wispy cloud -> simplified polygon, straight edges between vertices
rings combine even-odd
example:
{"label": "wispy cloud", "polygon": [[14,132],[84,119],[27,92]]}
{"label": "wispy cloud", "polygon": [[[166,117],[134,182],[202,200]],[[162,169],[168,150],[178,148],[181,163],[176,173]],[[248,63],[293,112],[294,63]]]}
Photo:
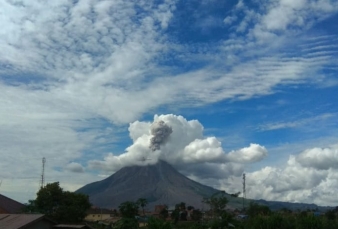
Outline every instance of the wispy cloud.
{"label": "wispy cloud", "polygon": [[317,116],[309,118],[297,119],[299,120],[288,122],[280,122],[267,124],[260,127],[258,129],[262,131],[276,130],[279,129],[292,128],[303,127],[307,125],[319,122],[325,121],[329,119],[336,118],[337,116],[338,115],[334,114],[326,113],[328,114],[324,114]]}
{"label": "wispy cloud", "polygon": [[[71,170],[80,171],[83,164],[110,151],[105,147],[115,143],[119,128],[163,107],[167,110],[206,105],[225,100],[237,101],[275,93],[279,86],[312,83],[319,86],[337,85],[335,78],[322,72],[328,69],[338,69],[338,64],[335,60],[338,53],[337,34],[306,33],[316,24],[338,11],[337,3],[330,1],[278,1],[258,1],[255,7],[241,0],[224,18],[204,14],[195,10],[196,14],[203,14],[199,24],[201,33],[217,26],[225,35],[211,41],[191,41],[193,34],[185,40],[176,38],[176,25],[170,23],[183,11],[178,8],[178,2],[173,0],[157,1],[128,1],[124,0],[108,1],[87,0],[71,1],[62,0],[50,2],[26,1],[0,1],[1,26],[0,37],[0,141],[2,148],[1,174],[6,177],[13,173],[13,163],[18,165],[16,173],[40,173],[39,167],[25,162],[27,158],[52,158],[58,154],[58,160],[50,160],[49,172],[60,179]],[[288,122],[274,123],[261,127],[265,130],[299,126],[318,119],[309,118],[303,121],[292,120]],[[214,3],[204,0],[202,8]],[[83,182],[95,175],[83,175]],[[232,170],[239,172],[240,168],[234,165]]]}

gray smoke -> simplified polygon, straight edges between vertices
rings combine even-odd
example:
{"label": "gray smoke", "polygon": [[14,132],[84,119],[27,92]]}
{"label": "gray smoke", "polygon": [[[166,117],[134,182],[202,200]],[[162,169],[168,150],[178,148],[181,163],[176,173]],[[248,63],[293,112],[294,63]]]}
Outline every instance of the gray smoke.
{"label": "gray smoke", "polygon": [[159,122],[154,122],[151,127],[151,133],[153,136],[150,140],[150,145],[149,147],[152,151],[159,150],[161,145],[165,143],[168,139],[170,135],[172,132],[172,128],[169,126],[163,121],[157,121]]}

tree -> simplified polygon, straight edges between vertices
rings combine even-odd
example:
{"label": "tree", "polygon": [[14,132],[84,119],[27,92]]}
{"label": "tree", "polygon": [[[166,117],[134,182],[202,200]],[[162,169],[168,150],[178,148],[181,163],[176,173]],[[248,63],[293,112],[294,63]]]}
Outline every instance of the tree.
{"label": "tree", "polygon": [[329,220],[335,220],[336,216],[335,211],[333,210],[328,210],[325,214],[326,218]]}
{"label": "tree", "polygon": [[161,219],[165,220],[169,215],[168,208],[165,204],[165,207],[161,210],[159,214]]}
{"label": "tree", "polygon": [[59,182],[53,182],[55,183],[50,183],[43,187],[38,191],[36,201],[35,199],[35,204],[37,208],[40,212],[52,217],[57,210],[62,204],[63,198],[63,189],[60,187]]}
{"label": "tree", "polygon": [[187,209],[189,211],[193,210],[195,208],[192,206],[188,206]]}
{"label": "tree", "polygon": [[209,205],[211,211],[212,217],[220,217],[225,211],[226,204],[228,203],[228,199],[225,196],[225,192],[220,192],[213,194],[210,198],[206,198],[202,201],[205,203]]}
{"label": "tree", "polygon": [[123,218],[135,218],[136,214],[137,216],[138,214],[139,205],[136,203],[131,201],[127,201],[120,204],[119,209],[120,213]]}
{"label": "tree", "polygon": [[148,223],[147,228],[150,229],[171,229],[172,227],[171,223],[169,222],[167,222],[161,219],[153,218],[155,217],[150,217],[148,221]]}
{"label": "tree", "polygon": [[88,196],[82,194],[65,191],[59,186],[59,182],[49,183],[38,191],[36,200],[30,201],[27,209],[34,209],[34,211],[42,213],[55,220],[62,223],[76,223],[82,221],[86,215],[86,211],[91,207]]}
{"label": "tree", "polygon": [[148,203],[147,199],[143,198],[139,198],[136,203],[142,208],[143,215],[145,215],[144,208]]}
{"label": "tree", "polygon": [[268,215],[272,212],[271,211],[268,206],[262,205],[256,204],[258,203],[251,202],[247,210],[247,214],[251,217],[254,217],[258,215]]}
{"label": "tree", "polygon": [[65,222],[72,223],[81,222],[86,216],[86,212],[90,207],[91,206],[89,202],[88,196],[81,194],[66,191],[66,192],[63,193],[63,200],[61,205],[56,213],[56,218],[61,220]]}
{"label": "tree", "polygon": [[179,205],[178,203],[180,210],[185,210],[186,208],[186,204],[184,202],[181,202]]}
{"label": "tree", "polygon": [[242,193],[240,192],[236,192],[238,193],[229,194],[233,197],[237,197],[236,198]]}
{"label": "tree", "polygon": [[114,224],[113,229],[137,229],[138,227],[138,225],[137,220],[130,218],[123,218],[121,219]]}
{"label": "tree", "polygon": [[138,213],[139,206],[136,202],[128,201],[126,202],[124,202],[119,205],[119,210],[120,214],[122,217],[122,219],[118,221],[116,225],[114,225],[113,229],[131,229],[138,228],[138,223],[135,217],[136,215],[137,217]]}
{"label": "tree", "polygon": [[197,222],[201,220],[203,215],[201,211],[198,209],[193,209],[191,216],[191,218],[193,221],[197,221]]}

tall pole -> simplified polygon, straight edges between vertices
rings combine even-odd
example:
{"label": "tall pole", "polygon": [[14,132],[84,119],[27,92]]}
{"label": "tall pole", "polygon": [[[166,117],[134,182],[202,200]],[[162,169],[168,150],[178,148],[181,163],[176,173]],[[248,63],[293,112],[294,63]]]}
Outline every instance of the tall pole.
{"label": "tall pole", "polygon": [[44,156],[42,159],[42,167],[41,182],[41,188],[45,187],[44,186],[45,180],[44,171],[45,173],[45,166],[46,160]]}
{"label": "tall pole", "polygon": [[243,207],[242,205],[244,211],[244,201],[246,198],[246,189],[245,184],[246,186],[245,182],[246,176],[244,172],[243,175],[243,196],[242,203]]}

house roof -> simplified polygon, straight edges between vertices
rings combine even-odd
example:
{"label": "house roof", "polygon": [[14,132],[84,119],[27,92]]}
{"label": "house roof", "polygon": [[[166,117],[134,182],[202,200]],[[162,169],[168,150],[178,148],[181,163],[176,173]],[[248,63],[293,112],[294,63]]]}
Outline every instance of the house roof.
{"label": "house roof", "polygon": [[92,228],[86,225],[71,225],[63,224],[59,224],[54,226],[53,227],[53,228],[57,228],[72,229],[89,229]]}
{"label": "house roof", "polygon": [[44,215],[42,214],[0,214],[0,228],[13,229],[18,229],[24,226],[26,226],[34,222],[44,219]]}
{"label": "house roof", "polygon": [[22,204],[17,201],[16,201],[5,196],[0,194],[0,208],[4,210],[6,213],[11,214],[19,213],[24,206],[26,206]]}

